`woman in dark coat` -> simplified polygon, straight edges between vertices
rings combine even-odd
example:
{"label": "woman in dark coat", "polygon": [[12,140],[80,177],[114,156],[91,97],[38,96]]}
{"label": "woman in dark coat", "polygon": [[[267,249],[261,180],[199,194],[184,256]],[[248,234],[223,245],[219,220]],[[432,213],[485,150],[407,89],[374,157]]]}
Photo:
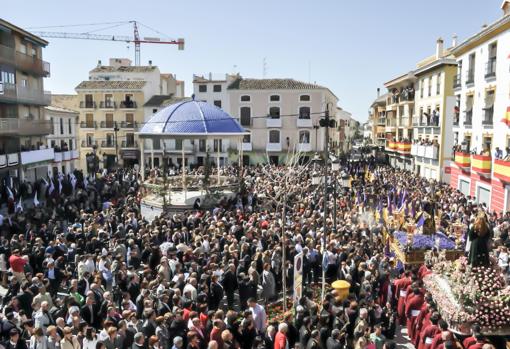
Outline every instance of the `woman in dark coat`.
{"label": "woman in dark coat", "polygon": [[468,234],[469,238],[471,242],[469,254],[469,264],[474,267],[483,266],[487,266],[490,264],[489,255],[489,246],[488,246],[490,238],[490,227],[488,223],[487,218],[482,211],[477,217],[473,226],[469,229]]}

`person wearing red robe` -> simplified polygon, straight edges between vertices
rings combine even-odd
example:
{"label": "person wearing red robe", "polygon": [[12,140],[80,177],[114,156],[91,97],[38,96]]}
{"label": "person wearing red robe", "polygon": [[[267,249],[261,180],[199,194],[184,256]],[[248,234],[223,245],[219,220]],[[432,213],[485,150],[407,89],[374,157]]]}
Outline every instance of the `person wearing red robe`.
{"label": "person wearing red robe", "polygon": [[471,346],[475,344],[477,340],[476,337],[479,333],[480,333],[481,329],[479,325],[476,324],[471,327],[472,336],[465,338],[462,343],[464,349],[468,349]]}
{"label": "person wearing red robe", "polygon": [[405,298],[407,295],[406,291],[408,286],[411,285],[411,276],[409,270],[401,278],[394,281],[395,291],[395,296],[397,300],[397,314],[400,322],[402,325],[405,321],[405,315],[404,317],[405,309]]}
{"label": "person wearing red robe", "polygon": [[452,340],[453,338],[452,333],[448,331],[448,325],[444,320],[440,320],[438,325],[441,331],[441,332],[435,335],[431,344],[430,349],[438,349],[440,345],[444,347],[444,345],[442,345],[445,341]]}
{"label": "person wearing red robe", "polygon": [[419,314],[422,306],[424,302],[424,296],[418,287],[414,287],[411,294],[408,298],[405,309],[406,323],[408,334],[409,338],[413,338],[414,334],[413,329],[414,322],[416,318]]}
{"label": "person wearing red robe", "polygon": [[435,335],[441,333],[441,331],[438,325],[440,318],[439,314],[436,312],[431,315],[430,320],[430,325],[424,327],[421,332],[419,344],[418,349],[430,349]]}
{"label": "person wearing red robe", "polygon": [[381,285],[379,293],[379,304],[386,304],[391,296],[390,297],[391,292],[390,287],[391,287],[391,283],[389,275],[384,276],[384,280]]}
{"label": "person wearing red robe", "polygon": [[432,267],[430,263],[422,264],[418,271],[418,276],[420,280],[423,280],[424,277],[432,273],[431,268],[432,270]]}
{"label": "person wearing red robe", "polygon": [[430,309],[433,308],[432,303],[432,299],[429,295],[424,299],[426,300],[420,309],[420,313],[417,317],[415,321],[414,327],[414,331],[415,337],[411,338],[412,342],[417,349],[419,345],[420,336],[422,329],[430,324],[430,315],[434,311]]}

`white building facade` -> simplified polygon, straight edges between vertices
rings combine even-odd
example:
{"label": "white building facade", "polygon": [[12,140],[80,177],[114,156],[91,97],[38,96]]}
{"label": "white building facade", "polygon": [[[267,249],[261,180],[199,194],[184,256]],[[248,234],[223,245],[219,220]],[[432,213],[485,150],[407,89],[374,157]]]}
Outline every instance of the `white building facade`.
{"label": "white building facade", "polygon": [[67,174],[72,173],[77,167],[77,163],[79,160],[78,141],[76,129],[79,112],[72,110],[54,106],[49,106],[45,108],[45,117],[52,127],[52,133],[47,136],[47,147],[54,150],[54,159],[52,163],[48,165],[48,174],[55,175],[60,173]]}

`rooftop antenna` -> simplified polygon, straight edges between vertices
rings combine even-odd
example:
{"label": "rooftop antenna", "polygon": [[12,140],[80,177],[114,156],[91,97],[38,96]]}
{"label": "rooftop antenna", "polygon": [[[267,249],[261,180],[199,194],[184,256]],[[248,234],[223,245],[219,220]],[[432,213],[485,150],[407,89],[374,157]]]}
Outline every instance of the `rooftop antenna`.
{"label": "rooftop antenna", "polygon": [[263,60],[263,68],[262,72],[263,78],[266,78],[267,70],[267,64],[266,57],[264,57]]}

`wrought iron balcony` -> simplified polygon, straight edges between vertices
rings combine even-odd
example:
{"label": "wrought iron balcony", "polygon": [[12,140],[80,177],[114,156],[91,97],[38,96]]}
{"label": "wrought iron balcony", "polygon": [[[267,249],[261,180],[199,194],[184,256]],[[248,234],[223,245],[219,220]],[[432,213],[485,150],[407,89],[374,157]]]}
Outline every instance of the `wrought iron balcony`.
{"label": "wrought iron balcony", "polygon": [[116,122],[112,121],[101,121],[100,124],[100,128],[112,129],[116,126]]}
{"label": "wrought iron balcony", "polygon": [[129,141],[124,140],[121,144],[121,148],[138,148],[138,142],[134,141]]}
{"label": "wrought iron balcony", "polygon": [[485,127],[492,127],[493,125],[493,121],[494,107],[492,106],[493,107],[485,108],[483,109],[484,113],[484,118],[482,121],[482,125]]}
{"label": "wrought iron balcony", "polygon": [[496,77],[496,57],[491,57],[486,64],[485,77],[487,79]]}
{"label": "wrought iron balcony", "polygon": [[137,108],[137,103],[134,101],[121,101],[120,104],[120,108],[125,109],[133,109]]}
{"label": "wrought iron balcony", "polygon": [[80,124],[80,128],[85,128],[96,129],[97,127],[97,122],[95,121],[81,121]]}
{"label": "wrought iron balcony", "polygon": [[121,129],[122,128],[131,129],[137,129],[138,127],[138,123],[136,121],[130,122],[126,121],[122,121],[120,124]]}
{"label": "wrought iron balcony", "polygon": [[453,87],[454,89],[462,87],[461,86],[461,75],[459,72],[454,78],[453,83]]}
{"label": "wrought iron balcony", "polygon": [[80,101],[80,108],[87,109],[93,109],[97,108],[97,106],[96,102],[92,101]]}
{"label": "wrought iron balcony", "polygon": [[473,84],[474,82],[474,69],[469,69],[466,73],[466,84]]}
{"label": "wrought iron balcony", "polygon": [[92,141],[82,140],[81,147],[87,147],[91,148],[97,146],[97,141],[93,140]]}
{"label": "wrought iron balcony", "polygon": [[116,107],[116,102],[112,101],[102,101],[101,100],[99,109],[115,109]]}
{"label": "wrought iron balcony", "polygon": [[116,144],[114,140],[109,141],[105,140],[104,140],[102,141],[101,142],[101,147],[104,148],[115,148]]}

